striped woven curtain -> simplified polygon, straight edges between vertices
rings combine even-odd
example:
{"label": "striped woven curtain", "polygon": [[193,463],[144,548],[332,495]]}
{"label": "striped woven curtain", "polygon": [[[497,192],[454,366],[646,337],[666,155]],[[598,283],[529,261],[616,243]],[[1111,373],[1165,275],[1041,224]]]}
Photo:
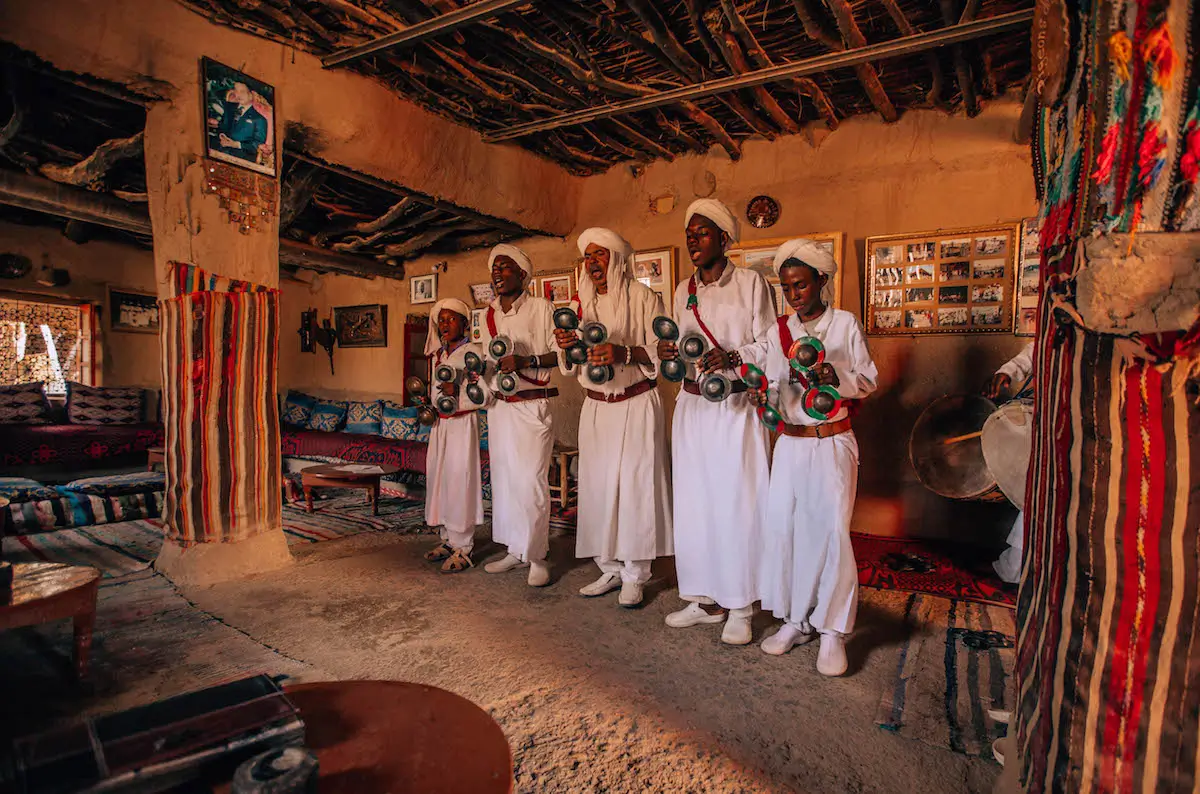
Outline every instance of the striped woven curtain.
{"label": "striped woven curtain", "polygon": [[237,541],[281,527],[281,472],[279,418],[276,397],[278,334],[278,290],[211,275],[191,265],[173,262],[172,285],[175,296],[161,302],[161,335],[167,483],[164,514],[167,537],[183,546],[199,543]]}

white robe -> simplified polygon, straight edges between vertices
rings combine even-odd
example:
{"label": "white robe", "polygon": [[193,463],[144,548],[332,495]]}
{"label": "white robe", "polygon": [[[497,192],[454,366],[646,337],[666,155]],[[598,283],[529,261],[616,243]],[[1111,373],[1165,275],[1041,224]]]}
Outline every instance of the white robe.
{"label": "white robe", "polygon": [[[993,564],[993,568],[1005,583],[1016,584],[1020,582],[1024,537],[1024,512],[1019,510],[1006,541],[1008,547]],[[1015,356],[997,370],[997,374],[1005,374],[1009,376],[1013,389],[1020,389],[1031,375],[1033,368],[1033,342],[1030,342]]]}
{"label": "white robe", "polygon": [[[576,556],[606,561],[648,561],[673,554],[669,468],[662,400],[657,388],[615,404],[585,397],[579,424],[578,516]],[[611,343],[649,349],[653,361],[657,340],[652,331],[652,319],[665,313],[660,297],[637,281],[627,283],[627,312],[617,317],[617,302],[608,294],[598,296],[594,304],[584,307],[574,304],[583,322],[601,322],[608,330]],[[614,365],[614,379],[598,386],[587,379],[583,366],[577,374],[582,389],[614,395],[655,376],[657,366],[653,365]],[[560,351],[560,367],[566,375],[576,372]]]}
{"label": "white robe", "polygon": [[[744,392],[717,404],[700,396],[681,391],[674,412],[672,442],[675,553],[680,596],[697,602],[710,599],[728,609],[749,607],[758,597],[757,575],[769,477],[767,434]],[[761,361],[766,349],[766,335],[775,318],[768,285],[759,273],[728,264],[717,282],[705,286],[696,278],[699,316],[724,350],[737,350],[748,364]],[[688,280],[676,287],[673,312],[682,336],[700,329],[694,313],[687,308]],[[730,369],[724,373],[734,380],[738,375]],[[689,366],[689,379],[695,378],[695,367]]]}
{"label": "white robe", "polygon": [[[492,534],[495,541],[508,547],[509,553],[525,561],[546,559],[548,547],[550,501],[548,473],[554,438],[550,402],[546,398],[510,403],[497,396],[497,401],[488,409],[489,444],[492,484]],[[506,335],[513,341],[516,355],[542,355],[557,349],[552,332],[552,304],[544,299],[521,294],[506,314],[501,310],[499,297],[491,303],[497,335]],[[550,380],[550,369],[536,368],[522,371],[521,390],[546,388]],[[493,337],[485,319],[482,330],[482,346],[485,351]],[[494,391],[495,374],[488,379]]]}
{"label": "white robe", "polygon": [[[760,570],[760,596],[763,609],[798,626],[807,622],[818,631],[848,634],[853,628],[857,606],[858,575],[849,533],[857,486],[859,452],[856,437],[851,431],[825,438],[779,437],[775,448],[769,488],[767,528]],[[838,392],[846,399],[860,399],[875,391],[878,375],[857,320],[851,313],[830,307],[816,320],[804,325],[796,314],[787,323],[794,341],[810,335],[821,339],[826,348],[826,362],[832,364],[839,378]],[[805,414],[802,405],[803,387],[789,383],[790,370],[776,325],[770,332],[764,370],[773,391],[778,389],[778,408],[788,424],[816,425],[824,423]],[[839,421],[849,414],[844,407],[826,421]]]}
{"label": "white robe", "polygon": [[[465,395],[466,375],[460,377],[457,411],[467,413],[449,418],[439,417],[431,430],[427,454],[425,508],[425,523],[431,527],[442,527],[441,538],[455,548],[469,552],[473,546],[475,527],[484,522],[480,462],[478,422],[477,410],[481,409]],[[441,348],[432,358],[432,370],[444,363],[452,365],[463,374],[465,354],[472,352],[482,356],[482,346],[469,342],[461,345],[447,356]],[[435,401],[441,395],[439,382],[430,381],[430,398]],[[486,396],[490,397],[490,391],[483,385]]]}

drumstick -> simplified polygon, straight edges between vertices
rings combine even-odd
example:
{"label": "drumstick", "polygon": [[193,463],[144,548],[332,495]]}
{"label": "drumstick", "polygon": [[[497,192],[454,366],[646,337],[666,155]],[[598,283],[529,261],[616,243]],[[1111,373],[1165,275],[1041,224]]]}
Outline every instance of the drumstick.
{"label": "drumstick", "polygon": [[982,430],[944,439],[941,443],[947,445],[981,437],[983,432]]}

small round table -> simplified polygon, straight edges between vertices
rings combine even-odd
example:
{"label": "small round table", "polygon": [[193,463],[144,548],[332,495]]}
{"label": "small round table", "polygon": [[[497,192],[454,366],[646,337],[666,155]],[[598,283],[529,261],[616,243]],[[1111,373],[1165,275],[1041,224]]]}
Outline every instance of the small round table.
{"label": "small round table", "polygon": [[54,563],[15,563],[13,567],[12,597],[6,601],[0,601],[0,630],[34,625],[62,619],[74,619],[74,658],[76,675],[81,680],[87,676],[93,627],[95,620],[99,573],[95,568]]}
{"label": "small round table", "polygon": [[[401,470],[397,467],[389,464],[324,464],[306,468],[301,471],[301,484],[304,492],[307,512],[313,512],[311,489],[321,487],[354,488],[367,490],[369,501],[373,509],[373,515],[378,515],[378,505],[381,477],[396,474]],[[355,471],[357,467],[371,466],[370,471]]]}
{"label": "small round table", "polygon": [[405,682],[361,680],[304,684],[284,687],[288,696],[298,708],[306,727],[306,745],[319,759],[319,790],[321,794],[395,792],[507,794],[513,790],[512,756],[502,729],[486,712],[463,697],[435,687]]}

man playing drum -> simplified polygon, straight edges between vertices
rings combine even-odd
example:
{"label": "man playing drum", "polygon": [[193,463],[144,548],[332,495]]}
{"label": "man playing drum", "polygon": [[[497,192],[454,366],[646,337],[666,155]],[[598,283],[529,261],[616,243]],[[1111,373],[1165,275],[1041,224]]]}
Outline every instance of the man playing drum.
{"label": "man playing drum", "polygon": [[[1009,398],[1013,384],[1018,384],[1018,389],[1029,379],[1033,368],[1033,344],[1031,341],[1026,347],[997,371],[984,390],[984,396],[995,401]],[[1002,581],[1012,584],[1019,583],[1021,571],[1023,542],[1024,538],[1024,511],[1020,510],[1006,541],[1009,546],[992,565]]]}

